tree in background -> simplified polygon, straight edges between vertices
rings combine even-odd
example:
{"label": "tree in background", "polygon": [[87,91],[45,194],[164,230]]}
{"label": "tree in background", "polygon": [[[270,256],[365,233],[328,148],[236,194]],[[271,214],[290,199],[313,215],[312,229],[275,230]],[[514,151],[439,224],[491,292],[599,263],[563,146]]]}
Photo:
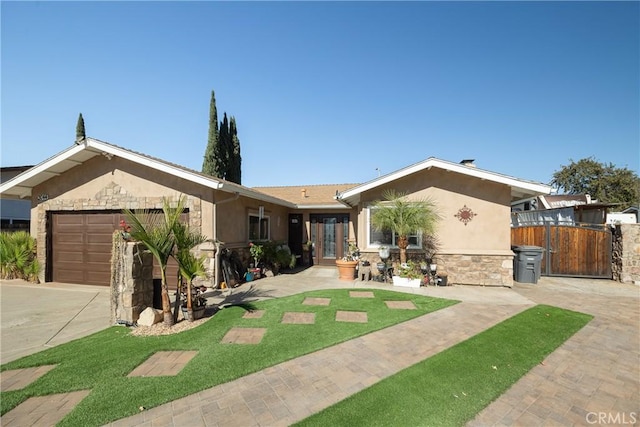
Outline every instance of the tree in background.
{"label": "tree in background", "polygon": [[228,179],[229,163],[230,143],[229,124],[227,116],[225,111],[223,119],[220,123],[219,140],[216,152],[216,156],[220,165],[220,175],[218,175],[219,178]]}
{"label": "tree in background", "polygon": [[219,141],[219,134],[218,125],[217,110],[214,90],[211,91],[210,110],[208,140],[203,162],[202,172],[205,174],[217,177],[224,177],[221,173],[219,158],[217,156]]}
{"label": "tree in background", "polygon": [[80,113],[77,121],[76,130],[76,138],[75,140],[76,144],[80,144],[82,142],[86,139],[86,136],[84,120],[82,114],[83,113]]}
{"label": "tree in background", "polygon": [[554,172],[551,185],[568,194],[589,194],[592,198],[604,203],[618,203],[622,207],[637,206],[640,199],[640,178],[632,171],[626,168],[619,168],[611,163],[601,163],[590,157],[575,162],[571,159],[569,165],[564,166],[558,171]]}
{"label": "tree in background", "polygon": [[223,119],[218,126],[217,115],[217,110],[214,91],[212,90],[210,106],[209,133],[208,142],[204,157],[202,172],[209,175],[241,184],[241,167],[240,144],[237,134],[237,128],[234,116],[229,120],[225,111]]}
{"label": "tree in background", "polygon": [[231,116],[229,128],[230,142],[229,165],[227,176],[227,180],[241,185],[241,160],[240,143],[237,132],[235,117]]}

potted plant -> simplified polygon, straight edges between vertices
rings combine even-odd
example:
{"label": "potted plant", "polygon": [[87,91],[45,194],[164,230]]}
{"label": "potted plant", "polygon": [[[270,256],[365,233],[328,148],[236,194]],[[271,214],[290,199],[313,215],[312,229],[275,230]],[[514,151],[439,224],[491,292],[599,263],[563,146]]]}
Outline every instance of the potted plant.
{"label": "potted plant", "polygon": [[336,266],[338,267],[339,277],[337,277],[341,280],[345,280],[352,281],[355,279],[358,262],[359,250],[355,242],[348,242],[348,251],[346,255],[340,259],[336,259]]}
{"label": "potted plant", "polygon": [[393,276],[393,282],[394,286],[410,287],[415,288],[419,288],[422,282],[424,276],[421,271],[420,266],[416,264],[412,261],[407,261],[409,262],[401,264],[398,270],[398,274]]}

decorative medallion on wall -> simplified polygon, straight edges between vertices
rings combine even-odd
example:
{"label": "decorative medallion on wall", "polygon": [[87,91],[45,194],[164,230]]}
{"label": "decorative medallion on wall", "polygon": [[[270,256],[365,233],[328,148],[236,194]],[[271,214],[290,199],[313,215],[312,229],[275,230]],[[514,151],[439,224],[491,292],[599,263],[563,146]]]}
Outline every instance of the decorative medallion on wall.
{"label": "decorative medallion on wall", "polygon": [[464,204],[463,208],[460,208],[457,214],[453,215],[456,217],[466,226],[468,222],[472,220],[474,216],[478,215],[475,213],[469,208],[465,205]]}

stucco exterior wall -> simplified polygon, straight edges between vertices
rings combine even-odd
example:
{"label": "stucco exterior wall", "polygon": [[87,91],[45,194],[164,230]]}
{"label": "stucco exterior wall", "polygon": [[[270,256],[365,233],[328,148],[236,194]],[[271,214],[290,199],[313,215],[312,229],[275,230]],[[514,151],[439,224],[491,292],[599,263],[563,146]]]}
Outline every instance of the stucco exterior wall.
{"label": "stucco exterior wall", "polygon": [[[435,203],[441,218],[437,226],[437,237],[440,246],[435,258],[439,265],[446,269],[449,283],[504,286],[513,286],[513,253],[510,248],[510,190],[508,186],[438,169],[431,169],[394,181],[392,188],[400,192],[406,192],[411,199],[429,198]],[[383,193],[388,187],[384,187],[363,194],[358,213],[358,243],[362,251],[368,253],[367,258],[375,258],[378,248],[368,245],[368,206],[373,202],[382,198]],[[460,220],[460,209],[470,209],[471,214],[469,220],[465,222]],[[409,256],[420,258],[420,250],[409,250]]]}
{"label": "stucco exterior wall", "polygon": [[[32,200],[31,217],[31,234],[36,237],[38,258],[41,265],[45,266],[47,261],[46,241],[47,235],[47,214],[51,211],[85,211],[134,209],[162,209],[165,197],[174,202],[182,195],[186,196],[186,207],[189,211],[189,226],[210,238],[213,234],[212,223],[210,215],[202,216],[203,206],[208,215],[212,211],[211,196],[206,197],[202,195],[203,187],[172,176],[139,166],[122,159],[116,158],[109,159],[98,157],[84,163],[62,175],[53,178],[34,188]],[[38,203],[38,196],[46,195],[46,200]],[[43,268],[40,279],[44,281],[45,272]]]}

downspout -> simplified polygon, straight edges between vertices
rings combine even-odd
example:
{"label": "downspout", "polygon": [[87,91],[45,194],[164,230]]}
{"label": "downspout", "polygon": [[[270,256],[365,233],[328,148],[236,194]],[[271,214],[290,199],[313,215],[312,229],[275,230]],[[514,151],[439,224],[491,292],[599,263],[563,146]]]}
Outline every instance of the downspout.
{"label": "downspout", "polygon": [[217,227],[217,209],[218,205],[237,200],[239,197],[239,192],[235,192],[235,196],[223,200],[219,202],[214,202],[213,209],[213,240],[215,245],[215,249],[214,274],[214,288],[217,288],[219,282],[220,276],[220,257],[221,253],[220,248],[220,242],[218,238]]}

